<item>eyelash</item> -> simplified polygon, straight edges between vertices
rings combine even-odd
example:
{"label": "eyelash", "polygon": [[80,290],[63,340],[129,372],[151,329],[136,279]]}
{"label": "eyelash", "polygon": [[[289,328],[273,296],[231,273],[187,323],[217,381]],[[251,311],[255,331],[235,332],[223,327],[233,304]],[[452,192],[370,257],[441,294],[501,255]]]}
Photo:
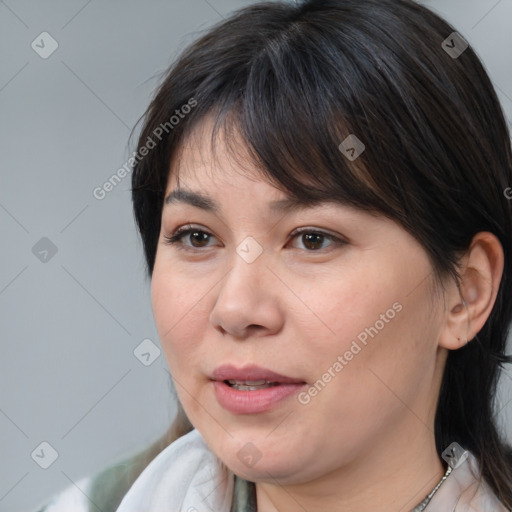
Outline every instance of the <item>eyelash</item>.
{"label": "eyelash", "polygon": [[[190,226],[184,226],[179,228],[170,236],[164,235],[164,243],[168,245],[174,245],[177,249],[197,252],[210,246],[201,247],[197,247],[185,245],[182,243],[182,239],[187,235],[193,232],[198,232],[203,233],[209,236],[214,236],[210,233],[203,229]],[[320,235],[334,243],[327,247],[345,245],[347,242],[333,235],[322,231],[309,228],[298,228],[289,235],[292,239],[306,233],[311,234]],[[308,249],[300,249],[312,253],[317,252],[321,252],[323,249],[310,250]]]}

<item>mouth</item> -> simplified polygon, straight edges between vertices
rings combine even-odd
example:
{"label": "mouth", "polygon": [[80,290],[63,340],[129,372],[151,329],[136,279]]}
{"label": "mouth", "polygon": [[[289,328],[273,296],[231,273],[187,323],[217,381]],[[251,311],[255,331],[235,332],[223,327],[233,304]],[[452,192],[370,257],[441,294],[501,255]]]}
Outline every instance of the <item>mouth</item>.
{"label": "mouth", "polygon": [[249,366],[238,368],[232,365],[222,365],[213,372],[211,378],[218,403],[229,412],[236,414],[252,414],[265,412],[274,408],[287,398],[296,393],[307,383],[303,380],[286,376],[267,369],[255,366]]}

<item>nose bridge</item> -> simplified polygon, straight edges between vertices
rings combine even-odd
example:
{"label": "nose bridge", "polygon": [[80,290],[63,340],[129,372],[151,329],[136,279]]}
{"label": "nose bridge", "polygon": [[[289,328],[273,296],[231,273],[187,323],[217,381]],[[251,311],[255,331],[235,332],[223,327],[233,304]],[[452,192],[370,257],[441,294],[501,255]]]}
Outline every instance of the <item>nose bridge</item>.
{"label": "nose bridge", "polygon": [[276,288],[268,285],[268,279],[272,274],[267,267],[269,263],[261,245],[252,237],[247,237],[236,247],[236,251],[233,255],[231,268],[221,281],[219,291],[210,316],[211,322],[238,337],[243,337],[246,329],[250,326],[258,325],[272,330],[278,327],[280,315],[275,292]]}
{"label": "nose bridge", "polygon": [[236,248],[236,252],[233,256],[231,269],[223,281],[220,293],[224,295],[224,299],[229,299],[234,294],[238,302],[258,299],[253,295],[259,295],[259,286],[265,279],[264,273],[270,272],[267,267],[268,261],[267,254],[263,252],[263,247],[254,237],[250,236],[244,239]]}

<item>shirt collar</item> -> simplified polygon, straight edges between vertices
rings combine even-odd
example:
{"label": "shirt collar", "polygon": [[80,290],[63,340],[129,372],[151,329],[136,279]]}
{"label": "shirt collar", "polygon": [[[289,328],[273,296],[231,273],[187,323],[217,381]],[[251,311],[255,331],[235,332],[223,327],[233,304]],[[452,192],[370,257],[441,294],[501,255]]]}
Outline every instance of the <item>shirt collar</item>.
{"label": "shirt collar", "polygon": [[[159,512],[164,509],[189,511],[214,510],[218,512],[256,512],[255,504],[256,498],[254,484],[235,476],[211,451],[198,431],[194,429],[168,446],[147,466],[128,491],[116,512]],[[479,470],[476,458],[468,451],[468,457],[460,466],[455,467],[434,495],[424,511],[426,512],[508,512],[496,498],[487,484],[479,479]]]}

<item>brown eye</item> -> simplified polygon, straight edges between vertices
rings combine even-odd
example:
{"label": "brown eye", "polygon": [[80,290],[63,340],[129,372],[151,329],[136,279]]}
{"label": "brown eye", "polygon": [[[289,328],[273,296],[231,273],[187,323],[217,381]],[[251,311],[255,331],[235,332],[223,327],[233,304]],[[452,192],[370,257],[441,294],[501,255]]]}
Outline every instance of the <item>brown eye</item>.
{"label": "brown eye", "polygon": [[206,245],[207,245],[209,234],[208,234],[203,231],[195,230],[191,230],[188,232],[189,238],[187,238],[191,241],[193,246],[198,247],[202,247]]}
{"label": "brown eye", "polygon": [[[294,231],[290,237],[300,240],[302,243],[304,250],[310,252],[318,252],[323,249],[336,245],[342,245],[347,243],[333,235],[308,228],[310,229],[303,229]],[[326,240],[330,242],[328,245],[325,245]]]}
{"label": "brown eye", "polygon": [[[186,227],[182,227],[170,236],[164,236],[165,244],[174,245],[180,249],[196,249],[208,247],[208,243],[212,235],[206,231],[196,228]],[[185,239],[190,243],[183,243]]]}
{"label": "brown eye", "polygon": [[306,233],[302,234],[302,239],[306,248],[315,250],[321,248],[322,244],[324,240],[324,235],[317,233]]}

